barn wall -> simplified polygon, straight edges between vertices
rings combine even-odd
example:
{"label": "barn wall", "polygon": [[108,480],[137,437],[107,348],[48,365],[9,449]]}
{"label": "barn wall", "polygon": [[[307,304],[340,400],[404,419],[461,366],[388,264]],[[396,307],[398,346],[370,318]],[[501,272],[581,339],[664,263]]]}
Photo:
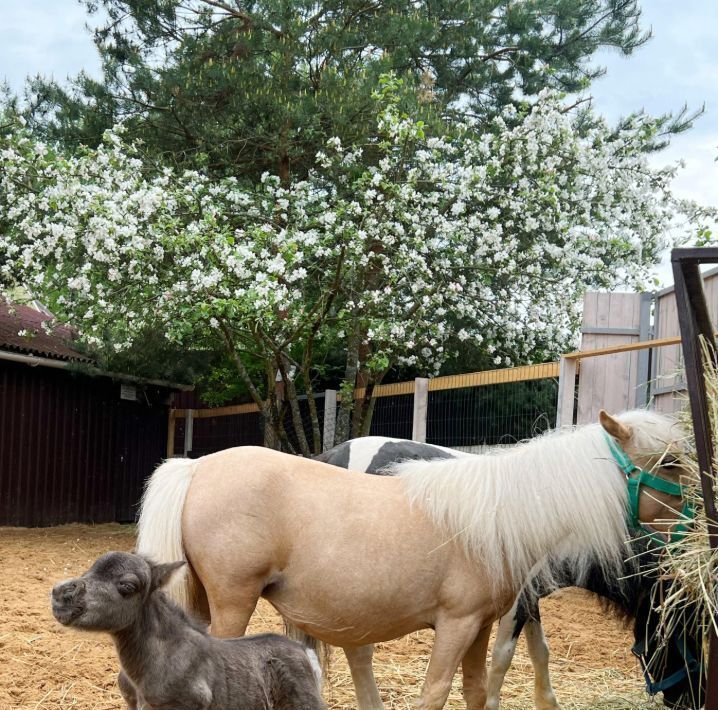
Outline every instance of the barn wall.
{"label": "barn wall", "polygon": [[167,431],[167,391],[151,388],[142,397],[142,402],[120,400],[120,385],[106,378],[92,378],[66,371],[2,362],[0,366],[0,525],[25,526],[43,526],[73,522],[133,521],[143,481],[163,458]]}

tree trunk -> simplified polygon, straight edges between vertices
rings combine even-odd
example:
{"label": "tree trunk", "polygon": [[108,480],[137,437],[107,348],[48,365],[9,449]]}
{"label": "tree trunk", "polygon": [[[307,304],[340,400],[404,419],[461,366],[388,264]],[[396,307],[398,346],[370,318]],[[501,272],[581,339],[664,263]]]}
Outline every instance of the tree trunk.
{"label": "tree trunk", "polygon": [[222,322],[220,326],[227,353],[234,364],[241,379],[246,385],[253,400],[257,406],[262,416],[264,427],[263,444],[269,448],[281,449],[280,442],[286,445],[288,451],[292,448],[281,425],[276,399],[273,372],[277,369],[272,367],[272,362],[265,363],[265,370],[267,374],[267,396],[265,400],[255,385],[236,348],[232,331],[227,323]]}
{"label": "tree trunk", "polygon": [[306,457],[311,457],[311,454],[303,425],[295,383],[293,378],[289,376],[289,363],[285,356],[281,355],[278,358],[279,370],[286,389],[285,393],[287,402],[289,403],[295,433],[300,449],[302,455]]}
{"label": "tree trunk", "polygon": [[313,387],[311,380],[310,369],[310,364],[303,363],[302,372],[305,384],[305,389],[307,397],[309,411],[312,431],[312,450],[314,455],[322,454],[322,434],[319,423],[319,419]]}
{"label": "tree trunk", "polygon": [[358,371],[358,364],[360,337],[358,330],[358,324],[355,324],[354,329],[348,340],[345,373],[344,379],[341,389],[341,403],[337,419],[334,445],[347,441],[350,435],[351,417],[354,406],[354,393]]}
{"label": "tree trunk", "polygon": [[369,375],[365,375],[364,380],[366,381],[364,398],[357,402],[358,407],[355,407],[355,417],[357,421],[355,436],[366,436],[370,435],[371,425],[376,402],[376,398],[374,395],[375,389],[382,381],[387,372],[383,370],[380,374],[373,378]]}

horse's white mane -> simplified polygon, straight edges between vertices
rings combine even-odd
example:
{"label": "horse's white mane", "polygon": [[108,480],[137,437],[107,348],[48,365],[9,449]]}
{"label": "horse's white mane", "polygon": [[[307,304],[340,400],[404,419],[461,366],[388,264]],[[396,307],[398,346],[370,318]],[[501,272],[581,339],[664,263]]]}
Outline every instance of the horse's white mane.
{"label": "horse's white mane", "polygon": [[[626,518],[627,489],[625,479],[614,461],[600,425],[592,424],[569,431],[551,432],[516,446],[473,457],[399,463],[394,470],[404,479],[407,493],[412,503],[420,505],[448,535],[462,540],[470,557],[479,561],[491,572],[496,586],[509,582],[517,589],[537,570],[532,569],[549,555],[571,559],[579,577],[589,564],[600,564],[606,573],[620,578],[625,572],[626,541],[629,537]],[[680,436],[675,420],[650,411],[631,411],[618,416],[619,420],[633,428],[636,450],[647,453],[661,453]],[[550,583],[548,567],[544,565],[542,582]]]}

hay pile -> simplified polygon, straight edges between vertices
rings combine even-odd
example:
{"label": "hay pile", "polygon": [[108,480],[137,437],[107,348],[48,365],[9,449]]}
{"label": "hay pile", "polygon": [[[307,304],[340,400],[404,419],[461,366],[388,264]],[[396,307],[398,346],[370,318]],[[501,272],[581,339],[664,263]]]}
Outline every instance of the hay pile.
{"label": "hay pile", "polygon": [[[662,632],[666,638],[685,630],[703,640],[703,661],[707,658],[709,631],[711,626],[716,627],[716,614],[718,610],[718,554],[710,548],[708,525],[700,481],[700,471],[696,454],[692,423],[689,408],[686,401],[680,418],[688,434],[687,453],[683,462],[685,472],[681,477],[685,498],[695,510],[694,521],[686,520],[689,529],[682,538],[666,545],[658,566],[658,575],[664,582],[661,598],[654,599],[661,616]],[[714,453],[713,469],[718,471],[718,369],[714,364],[705,344],[703,349],[706,391]],[[715,479],[712,475],[714,492]]]}

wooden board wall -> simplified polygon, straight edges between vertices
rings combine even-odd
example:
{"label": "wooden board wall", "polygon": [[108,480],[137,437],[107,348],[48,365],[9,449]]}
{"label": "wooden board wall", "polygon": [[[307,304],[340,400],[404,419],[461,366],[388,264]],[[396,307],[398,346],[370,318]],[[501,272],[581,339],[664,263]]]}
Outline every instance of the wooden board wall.
{"label": "wooden board wall", "polygon": [[[638,352],[628,352],[581,360],[578,393],[577,424],[597,422],[599,408],[604,408],[612,412],[618,412],[635,406],[636,389],[638,385],[638,362],[640,356]],[[642,295],[634,293],[608,293],[588,292],[584,299],[581,351],[639,341]],[[634,331],[630,333],[595,333],[590,330],[607,330]]]}
{"label": "wooden board wall", "polygon": [[[674,345],[653,350],[652,381],[653,402],[656,410],[665,413],[671,413],[680,410],[685,402],[685,386],[681,372],[683,368],[682,354],[680,345]],[[655,323],[655,338],[680,336],[674,288],[670,287],[659,292],[657,296]],[[714,324],[718,323],[718,269],[712,269],[704,273],[704,288],[709,310]]]}

